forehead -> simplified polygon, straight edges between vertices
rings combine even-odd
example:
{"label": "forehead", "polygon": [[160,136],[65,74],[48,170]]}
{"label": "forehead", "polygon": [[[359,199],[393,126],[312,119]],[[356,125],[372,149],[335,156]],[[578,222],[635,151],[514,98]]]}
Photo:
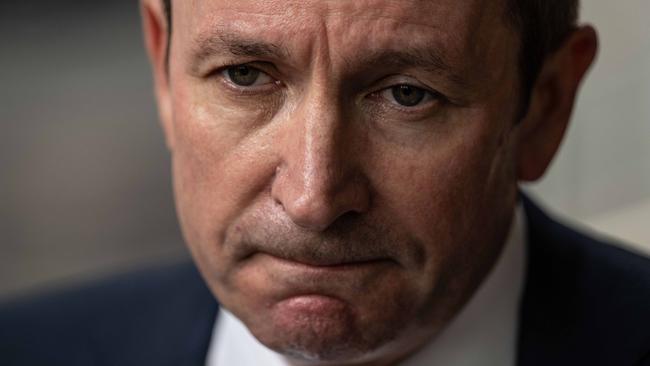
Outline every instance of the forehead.
{"label": "forehead", "polygon": [[174,2],[174,41],[172,46],[190,63],[195,62],[190,58],[197,55],[196,50],[209,49],[215,39],[221,43],[226,36],[276,47],[284,61],[302,67],[320,60],[352,70],[358,70],[366,55],[385,51],[424,50],[423,55],[436,57],[439,65],[445,65],[450,74],[462,75],[478,84],[489,84],[488,79],[496,78],[507,70],[516,42],[512,31],[506,22],[504,2],[491,0],[304,0],[267,0],[263,1],[243,0],[190,0]]}
{"label": "forehead", "polygon": [[451,47],[476,43],[482,36],[505,27],[503,1],[475,0],[305,0],[298,1],[288,0],[191,0],[174,2],[174,29],[183,36],[183,40],[189,42],[221,30],[247,35],[288,41],[317,36],[328,38],[328,42],[335,46],[350,44],[359,39],[368,47],[384,47],[405,42],[434,42]]}
{"label": "forehead", "polygon": [[240,0],[236,1],[226,0],[191,0],[174,3],[174,9],[182,8],[188,10],[195,16],[200,15],[205,18],[223,17],[260,16],[265,17],[270,16],[276,19],[293,20],[292,24],[307,19],[312,20],[338,18],[355,18],[359,19],[376,18],[392,19],[397,21],[418,24],[426,26],[443,21],[451,23],[464,17],[475,18],[502,7],[501,1],[475,0],[333,0],[304,0],[300,1],[292,0]]}
{"label": "forehead", "polygon": [[308,19],[322,19],[342,17],[357,18],[383,18],[423,25],[425,26],[444,21],[450,24],[465,17],[472,21],[496,10],[505,13],[503,1],[497,0],[356,0],[257,0],[189,0],[174,2],[174,12],[178,9],[188,10],[195,16],[199,15],[204,18],[226,17],[236,15],[260,16],[264,17],[269,16],[279,19],[298,21]]}

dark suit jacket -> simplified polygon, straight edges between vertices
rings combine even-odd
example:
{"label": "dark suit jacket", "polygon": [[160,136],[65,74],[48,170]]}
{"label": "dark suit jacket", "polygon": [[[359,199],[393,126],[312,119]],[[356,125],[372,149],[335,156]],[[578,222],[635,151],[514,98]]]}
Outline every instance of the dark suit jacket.
{"label": "dark suit jacket", "polygon": [[[127,275],[87,288],[42,297],[38,300],[16,301],[0,308],[0,365],[203,365],[218,307],[191,262],[171,267]],[[528,269],[524,296],[520,309],[518,364],[523,366],[602,365],[650,365],[650,260],[580,234],[550,219],[530,201],[524,198],[529,230]]]}

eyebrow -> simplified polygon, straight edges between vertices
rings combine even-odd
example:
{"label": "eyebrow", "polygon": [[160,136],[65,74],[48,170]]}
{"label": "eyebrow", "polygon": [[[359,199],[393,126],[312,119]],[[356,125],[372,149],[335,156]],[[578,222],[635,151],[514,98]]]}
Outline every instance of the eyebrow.
{"label": "eyebrow", "polygon": [[411,68],[422,69],[428,72],[441,74],[447,77],[451,82],[459,87],[468,87],[468,79],[455,70],[440,51],[434,48],[407,48],[400,50],[380,50],[367,52],[363,54],[357,62],[361,62],[365,66],[388,69],[406,69]]}
{"label": "eyebrow", "polygon": [[[353,59],[347,59],[346,63],[362,65],[367,68],[396,69],[420,68],[430,72],[444,75],[456,86],[465,88],[469,85],[467,79],[455,70],[438,49],[431,47],[418,48],[412,47],[406,47],[399,50],[383,49],[364,51]],[[228,54],[242,57],[272,59],[287,59],[291,56],[287,48],[274,43],[261,41],[244,37],[238,34],[228,32],[221,30],[217,30],[198,36],[194,42],[194,46],[191,52],[190,70],[196,74],[200,73],[202,64],[207,60],[216,55]]]}
{"label": "eyebrow", "polygon": [[276,44],[272,43],[262,42],[237,35],[223,32],[213,32],[209,34],[200,36],[195,40],[193,48],[191,52],[190,70],[197,72],[201,69],[201,65],[210,58],[216,55],[228,54],[238,56],[256,58],[287,59],[290,55],[287,49]]}

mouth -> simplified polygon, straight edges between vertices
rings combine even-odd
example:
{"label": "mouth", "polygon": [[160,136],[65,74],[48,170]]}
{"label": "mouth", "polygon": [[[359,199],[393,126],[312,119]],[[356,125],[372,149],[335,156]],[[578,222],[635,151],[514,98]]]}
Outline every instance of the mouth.
{"label": "mouth", "polygon": [[334,294],[345,292],[352,288],[361,289],[366,288],[371,283],[378,280],[382,275],[395,269],[395,262],[384,258],[361,260],[348,260],[334,261],[312,260],[308,261],[276,256],[265,253],[257,253],[250,259],[249,266],[265,273],[265,277],[273,282],[272,286],[283,289],[278,293],[305,294]]}
{"label": "mouth", "polygon": [[266,257],[283,263],[289,265],[321,269],[326,270],[347,269],[391,262],[397,264],[394,259],[384,254],[379,253],[375,250],[360,250],[357,248],[343,247],[339,245],[323,249],[327,245],[295,245],[287,244],[285,245],[268,245],[263,247],[259,246],[244,246],[245,252],[238,252],[241,261],[250,260],[259,257]]}
{"label": "mouth", "polygon": [[308,261],[285,258],[259,252],[251,257],[247,267],[255,272],[262,274],[267,292],[272,302],[283,302],[292,298],[303,299],[293,305],[309,308],[320,308],[322,304],[332,305],[346,299],[350,300],[359,295],[359,291],[366,291],[371,288],[376,288],[376,283],[395,270],[394,261],[382,258],[362,260],[348,260],[334,261],[312,260]]}
{"label": "mouth", "polygon": [[322,258],[287,258],[265,253],[259,253],[258,255],[266,256],[271,260],[278,262],[280,265],[292,267],[296,269],[322,271],[342,271],[360,269],[364,267],[367,267],[391,263],[392,259],[384,258],[358,259],[344,259]]}

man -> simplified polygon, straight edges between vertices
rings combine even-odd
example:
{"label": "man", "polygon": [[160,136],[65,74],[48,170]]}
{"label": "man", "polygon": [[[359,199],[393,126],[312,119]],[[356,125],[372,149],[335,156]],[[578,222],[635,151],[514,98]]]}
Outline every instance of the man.
{"label": "man", "polygon": [[15,305],[2,313],[0,339],[9,364],[300,365],[641,365],[650,363],[650,261],[583,236],[550,220],[518,191],[518,181],[534,181],[544,174],[564,135],[579,84],[595,57],[598,39],[590,26],[576,26],[576,2],[447,0],[409,1],[239,1],[211,0],[179,1],[141,0],[145,38],[153,69],[160,117],[172,159],[176,204],[184,236],[203,281],[187,266],[137,274],[93,288],[52,297],[37,303]]}

